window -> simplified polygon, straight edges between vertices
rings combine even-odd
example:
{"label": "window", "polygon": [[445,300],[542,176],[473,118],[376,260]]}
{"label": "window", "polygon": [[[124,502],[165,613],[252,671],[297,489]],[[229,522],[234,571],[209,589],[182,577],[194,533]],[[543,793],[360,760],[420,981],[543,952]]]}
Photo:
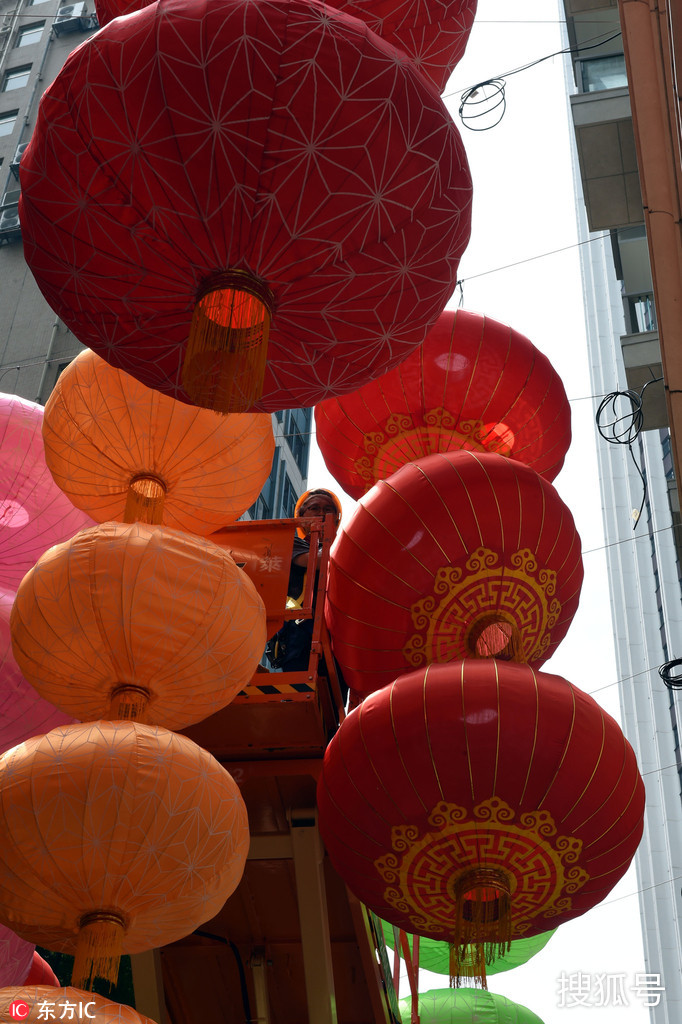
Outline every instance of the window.
{"label": "window", "polygon": [[18,114],[18,110],[13,110],[0,113],[0,136],[10,135],[13,131],[16,119]]}
{"label": "window", "polygon": [[46,2],[46,0],[28,0],[27,5],[28,6],[32,6],[40,4]]}
{"label": "window", "polygon": [[37,43],[41,38],[46,21],[42,21],[25,26],[19,29],[16,42],[16,47],[21,47]]}
{"label": "window", "polygon": [[582,92],[595,92],[617,88],[627,87],[627,80],[624,54],[620,53],[586,59],[581,61],[582,87]]}
{"label": "window", "polygon": [[6,92],[24,87],[28,82],[30,74],[31,64],[24,66],[10,69],[5,72],[4,78],[2,84],[2,91]]}

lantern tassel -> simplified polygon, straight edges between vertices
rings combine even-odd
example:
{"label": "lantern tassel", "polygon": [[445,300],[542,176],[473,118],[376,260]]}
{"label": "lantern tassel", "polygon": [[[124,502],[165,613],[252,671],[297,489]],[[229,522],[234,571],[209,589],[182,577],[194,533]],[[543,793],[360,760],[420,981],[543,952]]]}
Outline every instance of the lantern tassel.
{"label": "lantern tassel", "polygon": [[101,978],[113,987],[117,982],[125,928],[123,918],[116,913],[99,911],[86,915],[81,919],[76,948],[71,985],[90,992],[95,978]]}
{"label": "lantern tassel", "polygon": [[456,911],[455,931],[450,949],[450,970],[451,982],[459,988],[462,978],[472,979],[475,986],[486,988],[486,967],[510,949],[512,925],[510,882],[505,872],[496,868],[474,868],[464,873],[455,883],[453,889]]}
{"label": "lantern tassel", "polygon": [[163,511],[166,492],[165,484],[158,477],[148,474],[137,476],[131,480],[128,489],[123,519],[124,523],[140,522],[155,525],[161,524],[163,520]]}
{"label": "lantern tassel", "polygon": [[190,399],[199,406],[223,413],[242,412],[250,410],[262,395],[265,373],[270,323],[272,312],[272,296],[267,287],[247,273],[232,272],[222,275],[217,275],[206,283],[199,295],[194,308],[182,370],[182,384]]}

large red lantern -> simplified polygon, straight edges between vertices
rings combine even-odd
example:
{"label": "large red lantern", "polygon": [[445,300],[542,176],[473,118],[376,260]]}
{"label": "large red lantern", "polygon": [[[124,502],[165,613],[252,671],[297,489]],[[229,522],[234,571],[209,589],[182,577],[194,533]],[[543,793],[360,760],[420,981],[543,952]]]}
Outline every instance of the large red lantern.
{"label": "large red lantern", "polygon": [[[21,216],[26,255],[43,295],[77,336],[115,366],[176,398],[223,411],[309,406],[329,395],[349,391],[403,359],[423,339],[454,287],[457,264],[469,235],[471,183],[461,140],[442,102],[410,62],[356,20],[313,0],[161,0],[143,10],[112,22],[74,52],[44,96],[31,143],[22,158]],[[265,382],[258,380],[267,351]]]}
{"label": "large red lantern", "polygon": [[632,749],[616,723],[594,700],[559,676],[534,672],[530,666],[469,660],[413,672],[367,698],[343,723],[327,749],[318,790],[319,827],[333,865],[355,894],[374,911],[398,927],[432,938],[451,941],[460,956],[471,943],[492,957],[513,938],[537,934],[582,914],[602,900],[626,871],[641,838],[645,792]]}
{"label": "large red lantern", "polygon": [[549,361],[527,338],[505,325],[479,314],[462,310],[443,312],[423,344],[397,367],[353,393],[321,402],[315,409],[317,439],[327,467],[345,491],[355,499],[407,463],[437,452],[460,450],[493,451],[528,465],[550,481],[560,471],[571,440],[571,411],[561,380]]}
{"label": "large red lantern", "polygon": [[538,666],[548,659],[567,631],[577,608],[583,575],[579,538],[570,511],[550,484],[528,467],[499,455],[464,451],[434,455],[410,464],[377,485],[358,504],[352,519],[336,540],[331,553],[326,614],[336,656],[351,688],[364,695],[411,669],[434,662],[445,662],[468,656],[510,658]]}

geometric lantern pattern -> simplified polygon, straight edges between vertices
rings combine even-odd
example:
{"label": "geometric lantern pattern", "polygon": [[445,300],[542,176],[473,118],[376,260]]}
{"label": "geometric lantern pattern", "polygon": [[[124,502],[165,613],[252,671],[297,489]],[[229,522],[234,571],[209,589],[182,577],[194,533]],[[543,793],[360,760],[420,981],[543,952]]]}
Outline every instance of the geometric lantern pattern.
{"label": "geometric lantern pattern", "polygon": [[[177,729],[200,720],[229,703],[254,673],[265,643],[265,610],[253,584],[225,551],[207,539],[156,525],[107,523],[80,533],[70,542],[51,548],[26,576],[18,593],[11,619],[14,653],[23,673],[45,698],[81,719],[140,716],[125,707],[141,696],[146,720]],[[120,706],[115,714],[109,712],[112,699]]]}
{"label": "geometric lantern pattern", "polygon": [[222,415],[179,403],[146,387],[131,377],[114,369],[90,350],[85,350],[63,371],[46,405],[43,428],[46,461],[54,479],[74,504],[99,521],[122,520],[132,503],[132,517],[141,519],[145,504],[159,510],[156,518],[147,520],[205,536],[238,519],[255,501],[271,470],[274,447],[271,418],[266,414]]}
{"label": "geometric lantern pattern", "polygon": [[43,420],[43,408],[16,396],[0,395],[0,586],[9,591],[15,591],[25,574],[47,548],[70,537],[79,530],[92,525],[92,520],[74,506],[55,484],[46,465],[41,431]]}
{"label": "geometric lantern pattern", "polygon": [[483,870],[488,885],[510,893],[511,938],[536,935],[582,914],[601,901],[626,871],[642,834],[644,789],[633,752],[616,723],[588,696],[558,676],[533,671],[530,666],[472,659],[411,673],[370,696],[344,722],[327,749],[318,791],[320,830],[333,865],[359,899],[392,924],[428,938],[457,942],[457,906],[466,924],[469,891],[474,876]]}
{"label": "geometric lantern pattern", "polygon": [[332,6],[366,22],[371,30],[406,54],[442,94],[453,70],[463,55],[473,23],[478,0],[403,0],[396,2],[389,0],[334,0]]}
{"label": "geometric lantern pattern", "polygon": [[[432,81],[441,94],[452,71],[463,55],[474,20],[477,0],[414,0],[403,0],[399,4],[378,0],[366,0],[362,4],[349,0],[336,0],[331,6],[365,22],[372,31],[406,54],[426,77]],[[144,8],[149,5],[149,0],[94,0],[99,23],[102,27],[115,18]]]}
{"label": "geometric lantern pattern", "polygon": [[512,658],[538,666],[548,659],[568,629],[577,608],[583,576],[580,543],[571,514],[551,484],[528,467],[496,454],[463,451],[433,455],[405,466],[362,497],[349,524],[337,538],[331,552],[326,614],[336,656],[350,687],[363,696],[412,668],[471,656]]}
{"label": "geometric lantern pattern", "polygon": [[216,275],[246,275],[267,295],[272,314],[263,398],[252,406],[263,411],[311,405],[329,395],[349,391],[401,361],[422,340],[450,297],[470,228],[471,181],[461,140],[440,98],[408,60],[359,21],[314,0],[192,0],[163,0],[111,24],[75,50],[43,97],[31,143],[22,158],[21,218],[27,258],[42,293],[77,337],[117,367],[173,397],[189,400],[180,378],[193,308]]}
{"label": "geometric lantern pattern", "polygon": [[571,437],[570,407],[561,380],[546,357],[527,338],[503,324],[478,314],[460,310],[443,312],[421,346],[394,369],[351,394],[326,400],[315,408],[317,439],[327,467],[347,493],[357,500],[378,481],[397,471],[402,465],[434,453],[461,449],[496,452],[530,466],[546,479],[553,480],[561,468]]}
{"label": "geometric lantern pattern", "polygon": [[246,811],[237,787],[229,774],[206,752],[181,735],[134,722],[99,722],[58,727],[47,734],[27,741],[0,757],[0,826],[4,837],[0,852],[0,919],[23,937],[56,950],[75,952],[79,933],[103,915],[115,929],[121,951],[133,954],[180,939],[217,913],[240,880],[249,844]]}

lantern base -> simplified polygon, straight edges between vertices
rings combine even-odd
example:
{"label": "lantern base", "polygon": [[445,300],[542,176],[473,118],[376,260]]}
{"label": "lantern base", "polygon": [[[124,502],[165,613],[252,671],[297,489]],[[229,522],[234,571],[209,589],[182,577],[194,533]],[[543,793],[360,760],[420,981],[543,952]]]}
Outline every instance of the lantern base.
{"label": "lantern base", "polygon": [[133,720],[146,725],[146,710],[149,703],[150,693],[146,688],[130,684],[124,684],[115,688],[111,694],[109,714],[111,720]]}
{"label": "lantern base", "polygon": [[526,661],[521,635],[517,625],[495,611],[480,617],[470,629],[466,640],[470,656],[477,658],[495,658],[507,661],[522,662]]}
{"label": "lantern base", "polygon": [[86,915],[81,919],[76,948],[71,985],[90,992],[95,978],[102,979],[113,987],[117,981],[125,931],[124,918],[118,913],[107,911],[95,911]]}
{"label": "lantern base", "polygon": [[222,413],[244,412],[250,410],[262,395],[264,381],[273,297],[265,284],[246,272],[233,271],[215,275],[204,284],[194,308],[182,370],[182,384],[190,399],[198,406]]}
{"label": "lantern base", "polygon": [[162,524],[164,503],[166,494],[166,487],[162,480],[151,474],[141,474],[130,481],[123,518],[124,523],[142,522],[152,525]]}

